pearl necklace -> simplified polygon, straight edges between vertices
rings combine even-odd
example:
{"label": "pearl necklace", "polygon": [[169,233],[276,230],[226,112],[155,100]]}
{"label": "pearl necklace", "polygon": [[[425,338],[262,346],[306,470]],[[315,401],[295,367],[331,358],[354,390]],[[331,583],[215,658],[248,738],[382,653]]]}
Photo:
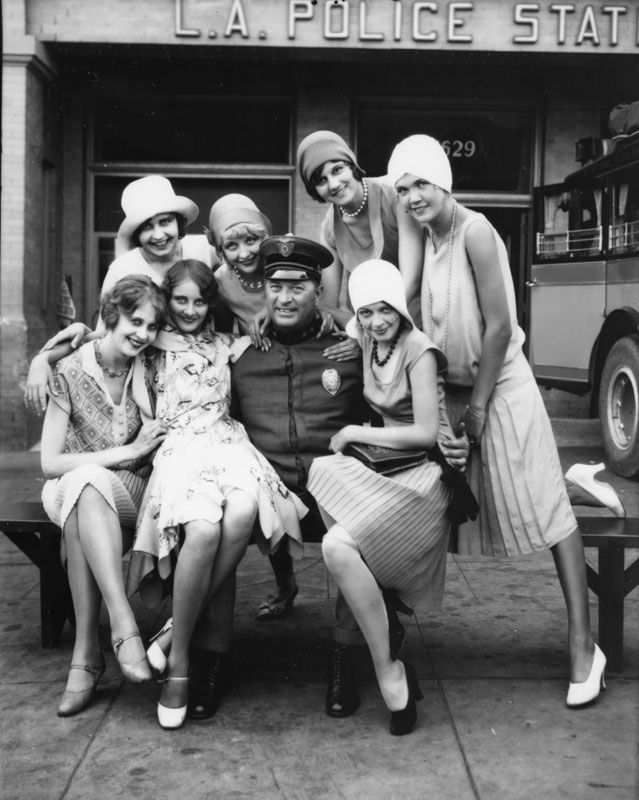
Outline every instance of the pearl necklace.
{"label": "pearl necklace", "polygon": [[[457,207],[457,203],[453,198],[452,219],[448,242],[447,281],[447,289],[442,340],[439,346],[442,352],[446,352],[448,320],[450,305],[453,259],[453,242],[455,230]],[[428,310],[429,336],[434,342],[433,296],[431,288],[428,286]]]}
{"label": "pearl necklace", "polygon": [[400,322],[397,332],[389,344],[388,350],[385,357],[379,360],[378,353],[378,344],[377,339],[373,341],[371,353],[371,362],[373,362],[379,367],[383,367],[390,359],[399,339],[403,326]]}
{"label": "pearl necklace", "polygon": [[264,287],[264,278],[253,281],[247,279],[235,265],[233,265],[233,269],[236,276],[243,288],[247,289],[258,290],[262,290]]}
{"label": "pearl necklace", "polygon": [[360,215],[365,208],[367,204],[368,198],[368,188],[366,178],[362,178],[363,194],[363,198],[361,203],[357,210],[353,212],[347,212],[344,208],[340,206],[339,210],[342,217],[354,218]]}
{"label": "pearl necklace", "polygon": [[96,340],[94,347],[95,355],[97,364],[106,375],[111,378],[119,378],[125,375],[130,370],[131,359],[122,370],[114,371],[107,367],[104,363],[102,353],[101,353],[98,340]]}

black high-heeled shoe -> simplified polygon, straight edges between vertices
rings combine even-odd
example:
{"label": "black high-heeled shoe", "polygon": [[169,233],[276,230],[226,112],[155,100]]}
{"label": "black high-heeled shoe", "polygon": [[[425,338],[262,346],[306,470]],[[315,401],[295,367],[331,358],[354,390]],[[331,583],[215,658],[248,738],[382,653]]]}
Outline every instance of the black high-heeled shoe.
{"label": "black high-heeled shoe", "polygon": [[417,719],[416,702],[423,699],[423,695],[420,689],[415,671],[411,664],[403,661],[408,689],[408,699],[406,707],[402,710],[391,712],[391,718],[389,730],[391,735],[398,736],[404,735],[410,733],[414,727]]}

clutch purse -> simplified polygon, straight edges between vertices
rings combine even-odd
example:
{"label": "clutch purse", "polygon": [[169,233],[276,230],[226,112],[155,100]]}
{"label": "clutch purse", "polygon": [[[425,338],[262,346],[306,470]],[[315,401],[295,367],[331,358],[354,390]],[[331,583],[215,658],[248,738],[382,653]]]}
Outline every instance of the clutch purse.
{"label": "clutch purse", "polygon": [[467,521],[476,519],[479,512],[479,505],[466,478],[465,473],[447,461],[438,444],[429,449],[415,450],[400,450],[381,446],[358,443],[350,443],[343,450],[344,455],[354,457],[375,472],[387,476],[419,465],[427,459],[436,463],[441,467],[442,474],[440,479],[450,491],[450,499],[448,509],[448,516],[453,525],[460,525]]}
{"label": "clutch purse", "polygon": [[343,454],[354,458],[360,461],[366,466],[376,472],[385,476],[422,464],[428,457],[428,452],[424,449],[420,450],[410,449],[397,449],[381,446],[358,443],[350,443],[343,449]]}

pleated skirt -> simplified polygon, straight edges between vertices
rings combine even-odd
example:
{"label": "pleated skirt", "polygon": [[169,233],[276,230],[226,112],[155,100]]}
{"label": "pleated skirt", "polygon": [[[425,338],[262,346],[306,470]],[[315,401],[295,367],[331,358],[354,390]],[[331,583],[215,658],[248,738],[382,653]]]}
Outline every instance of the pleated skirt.
{"label": "pleated skirt", "polygon": [[[475,522],[469,521],[460,527],[457,551],[461,554],[512,557],[536,552],[553,546],[577,530],[577,524],[567,493],[553,432],[539,389],[524,354],[520,353],[504,367],[487,408],[487,418],[479,449],[472,449],[467,470],[468,480],[480,504],[480,514]],[[464,413],[471,392],[447,388],[447,408],[452,427],[456,428]]]}
{"label": "pleated skirt", "polygon": [[66,563],[66,549],[64,531],[68,518],[75,507],[83,490],[89,485],[97,490],[117,516],[122,527],[134,530],[138,513],[147,481],[147,472],[139,474],[124,470],[111,470],[98,465],[86,465],[69,471],[59,478],[47,481],[43,486],[42,501],[45,512],[50,520],[62,528],[61,547],[61,562]]}
{"label": "pleated skirt", "polygon": [[429,462],[387,477],[377,474],[352,457],[338,454],[315,459],[309,472],[308,489],[315,498],[322,513],[344,528],[355,541],[364,560],[380,585],[396,591],[405,604],[417,610],[437,609],[441,604],[445,578],[447,547],[450,527],[447,514],[449,491],[440,481],[441,471],[437,465]]}

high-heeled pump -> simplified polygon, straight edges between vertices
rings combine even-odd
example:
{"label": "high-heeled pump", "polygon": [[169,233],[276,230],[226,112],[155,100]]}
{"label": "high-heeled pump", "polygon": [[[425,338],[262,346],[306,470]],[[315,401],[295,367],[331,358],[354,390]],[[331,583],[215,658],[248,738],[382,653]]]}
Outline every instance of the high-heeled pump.
{"label": "high-heeled pump", "polygon": [[584,682],[574,683],[570,682],[566,700],[566,705],[573,708],[583,706],[590,703],[597,698],[601,690],[606,688],[605,675],[606,657],[595,643],[595,650],[592,665],[588,678]]}
{"label": "high-heeled pump", "polygon": [[[165,706],[158,702],[157,711],[158,722],[163,729],[172,730],[180,728],[183,724],[185,720],[187,711],[187,703],[180,707],[176,708],[170,708]],[[179,682],[189,681],[188,676],[168,676],[163,679],[165,683],[170,681]]]}
{"label": "high-heeled pump", "polygon": [[417,719],[416,702],[423,699],[423,695],[419,686],[415,671],[411,664],[403,661],[408,689],[408,698],[407,703],[404,709],[397,711],[391,712],[391,717],[389,730],[391,735],[398,736],[404,735],[410,733],[414,727]]}
{"label": "high-heeled pump", "polygon": [[610,484],[596,480],[594,476],[606,467],[602,462],[594,465],[586,464],[573,464],[565,474],[564,478],[571,497],[571,501],[575,504],[592,505],[606,507],[617,517],[622,518],[626,516],[626,511],[617,493]]}
{"label": "high-heeled pump", "polygon": [[[160,645],[158,640],[163,637],[172,632],[172,617],[167,619],[164,625],[149,641],[149,646],[146,651],[146,657],[152,669],[157,676],[162,676],[166,670],[167,660],[167,655]],[[168,635],[168,645],[170,646],[172,636]]]}
{"label": "high-heeled pump", "polygon": [[[151,680],[152,675],[141,640],[141,636],[139,632],[135,632],[123,637],[112,640],[112,644],[113,650],[123,675],[126,679],[134,683],[138,683]],[[123,643],[134,638],[140,639],[140,647],[142,651],[142,657],[133,663],[124,662],[120,655],[120,649]]]}
{"label": "high-heeled pump", "polygon": [[100,658],[99,663],[93,666],[85,664],[71,664],[70,670],[81,670],[91,674],[92,678],[92,685],[86,689],[80,690],[71,690],[65,689],[58,708],[57,714],[61,717],[68,717],[78,714],[89,706],[93,699],[96,687],[106,668],[104,655],[100,653]]}

